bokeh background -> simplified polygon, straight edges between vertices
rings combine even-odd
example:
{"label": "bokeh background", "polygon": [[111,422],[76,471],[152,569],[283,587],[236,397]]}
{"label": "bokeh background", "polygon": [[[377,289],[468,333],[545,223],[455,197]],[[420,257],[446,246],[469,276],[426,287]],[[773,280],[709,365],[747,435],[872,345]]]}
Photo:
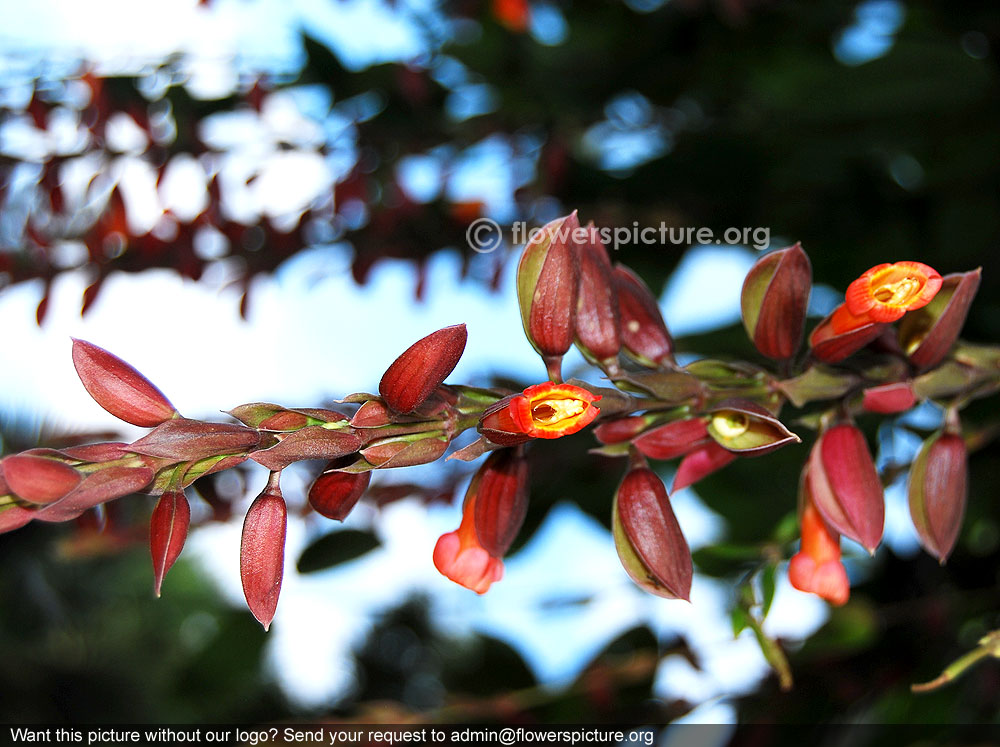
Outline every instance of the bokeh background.
{"label": "bokeh background", "polygon": [[[469,250],[465,231],[475,218],[537,225],[573,209],[598,225],[767,229],[773,248],[802,240],[814,268],[813,313],[826,313],[851,279],[875,263],[916,258],[946,273],[983,267],[983,282],[963,336],[982,343],[1000,340],[1000,13],[992,2],[689,0],[468,0],[182,0],[147,3],[0,0],[0,429],[5,454],[36,445],[138,436],[91,403],[71,370],[69,336],[82,337],[112,350],[144,372],[190,417],[210,417],[245,401],[314,405],[375,386],[382,371],[409,343],[438,327],[465,321],[471,342],[451,381],[524,387],[544,374],[521,331],[511,276],[518,249],[507,241],[488,254]],[[502,582],[481,599],[438,576],[429,559],[437,535],[456,527],[469,465],[433,465],[377,476],[365,503],[341,527],[312,514],[291,519],[279,616],[266,635],[242,605],[237,556],[243,510],[263,485],[263,472],[233,470],[190,490],[198,529],[155,600],[145,540],[151,498],[131,497],[71,526],[35,524],[0,538],[0,714],[6,721],[265,721],[279,719],[709,722],[733,725],[711,736],[722,743],[756,723],[997,723],[1000,668],[988,661],[951,687],[918,698],[908,685],[931,678],[998,623],[1000,539],[995,401],[969,407],[965,420],[984,434],[971,458],[970,502],[959,547],[944,568],[919,550],[905,508],[905,465],[940,414],[928,406],[904,418],[863,423],[889,472],[887,542],[873,559],[846,545],[853,599],[837,611],[787,586],[784,564],[761,564],[762,551],[792,529],[803,446],[736,464],[673,498],[698,572],[690,605],[642,596],[620,568],[606,528],[621,464],[586,454],[593,438],[585,433],[534,449],[531,511]],[[756,255],[751,247],[632,244],[615,251],[655,289],[682,352],[755,358],[738,321],[739,284]],[[733,635],[732,614],[763,576],[775,579],[775,601],[760,633],[786,650],[796,685],[783,693],[752,630]],[[283,482],[291,507],[303,507],[308,464]],[[597,382],[576,358],[568,366]]]}

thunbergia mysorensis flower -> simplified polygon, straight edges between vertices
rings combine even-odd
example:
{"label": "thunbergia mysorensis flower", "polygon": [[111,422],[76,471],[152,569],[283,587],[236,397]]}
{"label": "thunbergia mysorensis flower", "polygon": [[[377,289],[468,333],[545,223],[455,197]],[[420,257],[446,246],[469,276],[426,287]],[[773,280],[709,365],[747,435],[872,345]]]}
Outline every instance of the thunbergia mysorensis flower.
{"label": "thunbergia mysorensis flower", "polygon": [[458,529],[443,535],[438,539],[433,552],[433,562],[438,571],[452,581],[479,594],[485,593],[493,583],[501,580],[503,573],[503,563],[501,559],[491,556],[479,541],[475,525],[475,510],[476,498],[475,491],[470,486],[470,493],[466,498],[463,508],[462,520]]}
{"label": "thunbergia mysorensis flower", "polygon": [[593,403],[601,399],[601,395],[596,395],[579,386],[546,382],[528,387],[523,393],[506,397],[485,410],[479,424],[479,431],[490,440],[499,445],[511,445],[524,442],[532,438],[553,439],[578,432],[594,420],[600,411]]}
{"label": "thunbergia mysorensis flower", "polygon": [[865,317],[876,322],[891,322],[901,318],[906,312],[921,308],[930,302],[941,287],[942,278],[936,270],[920,262],[904,261],[891,264],[885,263],[872,267],[849,285],[845,295],[846,310],[855,317]]}
{"label": "thunbergia mysorensis flower", "polygon": [[835,605],[842,605],[848,600],[850,591],[848,579],[841,558],[839,535],[826,525],[807,493],[801,516],[801,549],[791,559],[788,571],[790,584],[798,590],[818,595]]}

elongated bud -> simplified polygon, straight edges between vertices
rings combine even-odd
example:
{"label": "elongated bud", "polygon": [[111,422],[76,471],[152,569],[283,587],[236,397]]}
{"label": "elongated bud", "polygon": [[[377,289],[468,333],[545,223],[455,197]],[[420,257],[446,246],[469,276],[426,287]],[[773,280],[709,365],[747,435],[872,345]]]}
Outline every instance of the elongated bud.
{"label": "elongated bud", "polygon": [[190,507],[183,490],[167,491],[160,498],[152,513],[150,524],[150,548],[154,572],[155,594],[159,597],[164,576],[172,567],[182,550],[187,536],[190,520]]}
{"label": "elongated bud", "polygon": [[944,432],[935,434],[925,441],[911,468],[909,487],[909,504],[911,517],[923,547],[943,564],[953,549],[959,533],[967,497],[967,450],[963,437],[957,433]]}
{"label": "elongated bud", "polygon": [[725,467],[737,458],[736,453],[728,450],[711,440],[691,450],[682,460],[679,465],[670,491],[675,493],[699,481],[705,477]]}
{"label": "elongated bud", "polygon": [[80,474],[70,466],[62,462],[39,456],[17,454],[6,457],[2,462],[4,478],[10,490],[18,497],[31,503],[40,504],[49,504],[65,496],[78,486],[82,478]]}
{"label": "elongated bud", "polygon": [[474,477],[468,492],[475,492],[474,524],[480,545],[493,557],[500,558],[504,556],[515,538],[526,516],[528,505],[528,461],[514,449],[504,449],[490,455]]}
{"label": "elongated bud", "polygon": [[616,549],[627,573],[644,590],[666,598],[689,599],[693,570],[690,551],[671,507],[667,491],[658,476],[648,468],[639,467],[629,470],[618,489],[614,502],[612,524]]}
{"label": "elongated bud", "polygon": [[397,413],[409,413],[416,409],[428,399],[443,382],[456,366],[464,351],[467,340],[467,330],[464,323],[435,331],[413,344],[396,359],[385,372],[379,384],[379,392],[387,406]]}
{"label": "elongated bud", "polygon": [[249,427],[281,432],[297,430],[309,425],[319,425],[325,423],[349,420],[343,414],[330,410],[319,408],[296,408],[292,409],[269,403],[250,403],[236,407],[227,413]]}
{"label": "elongated bud", "polygon": [[347,517],[369,485],[371,478],[371,472],[349,473],[334,470],[330,468],[319,475],[309,489],[308,496],[309,503],[317,513],[334,520],[342,521]]}
{"label": "elongated bud", "polygon": [[356,452],[362,446],[362,439],[353,431],[328,429],[321,426],[308,426],[285,436],[279,443],[267,449],[253,452],[249,458],[273,471],[280,470],[294,462],[309,459],[322,459],[329,460]]}
{"label": "elongated bud", "polygon": [[711,417],[707,425],[708,435],[724,448],[743,456],[757,456],[768,453],[791,443],[800,443],[801,439],[785,427],[783,423],[762,407],[750,401],[739,399],[729,399],[710,411]]}
{"label": "elongated bud", "polygon": [[868,411],[883,414],[893,414],[903,412],[914,406],[917,402],[911,381],[902,381],[866,388],[863,394],[863,408]]}
{"label": "elongated bud", "polygon": [[843,304],[819,323],[809,336],[809,343],[813,356],[819,360],[828,363],[840,362],[867,345],[880,335],[886,325],[866,319],[854,319],[847,310],[846,304]]}
{"label": "elongated bud", "polygon": [[517,272],[517,290],[524,331],[528,340],[545,361],[551,379],[561,381],[560,365],[562,357],[573,343],[575,333],[573,318],[577,308],[579,269],[575,238],[580,229],[576,211],[569,215],[552,221],[534,233],[522,253]]}
{"label": "elongated bud", "polygon": [[396,468],[429,463],[441,457],[447,449],[449,441],[441,430],[387,438],[376,441],[360,450],[360,454],[370,463],[379,468]]}
{"label": "elongated bud", "polygon": [[630,269],[618,263],[614,269],[613,279],[618,298],[623,345],[627,353],[639,363],[650,368],[673,363],[673,342],[663,318],[656,299],[646,284]]}
{"label": "elongated bud", "polygon": [[501,580],[504,568],[502,560],[492,556],[483,548],[479,541],[475,526],[475,511],[476,497],[473,491],[464,501],[462,519],[458,529],[443,535],[438,539],[433,552],[433,562],[437,570],[450,580],[479,594],[484,594],[494,582]]}
{"label": "elongated bud", "polygon": [[801,342],[811,284],[811,264],[800,243],[792,246],[766,255],[759,259],[747,274],[742,290],[741,305],[743,322],[749,336],[761,354],[776,359],[787,359],[795,354]]}
{"label": "elongated bud", "polygon": [[884,523],[884,501],[883,490],[864,436],[853,424],[842,423],[829,428],[821,434],[811,452],[808,471],[809,491],[818,510],[832,529],[858,542],[873,554],[881,540]]}
{"label": "elongated bud", "polygon": [[87,474],[75,489],[62,498],[36,511],[34,519],[50,522],[59,522],[74,519],[85,511],[98,505],[139,491],[147,487],[155,475],[154,470],[149,467],[133,467],[110,465]]}
{"label": "elongated bud", "polygon": [[899,335],[900,345],[915,365],[924,369],[934,367],[945,358],[958,338],[980,283],[981,267],[973,271],[948,275],[943,280],[939,291],[929,303],[921,309],[907,314],[900,324]]}
{"label": "elongated bud", "polygon": [[803,482],[806,493],[802,503],[801,524],[801,550],[792,557],[789,565],[788,574],[791,585],[798,590],[818,595],[836,606],[843,605],[849,599],[850,587],[846,571],[840,560],[841,556],[839,536],[826,525],[809,496],[807,477]]}
{"label": "elongated bud", "polygon": [[77,373],[87,391],[98,404],[113,415],[126,422],[140,427],[154,427],[176,416],[176,409],[158,389],[133,367],[107,351],[86,341],[73,339],[72,359]]}
{"label": "elongated bud", "polygon": [[278,485],[277,472],[272,472],[267,488],[252,503],[246,515],[242,533],[240,563],[241,578],[245,596],[249,609],[267,631],[274,616],[282,584],[287,515],[286,506]]}
{"label": "elongated bud", "polygon": [[643,455],[654,459],[665,460],[684,455],[703,443],[708,434],[704,418],[689,418],[662,425],[647,431],[637,438],[633,440],[633,444]]}
{"label": "elongated bud", "polygon": [[255,447],[260,441],[260,433],[241,425],[206,422],[181,418],[177,418],[161,423],[145,436],[132,443],[128,448],[135,453],[180,461],[197,460],[217,455],[244,451]]}
{"label": "elongated bud", "polygon": [[579,247],[580,272],[578,300],[574,323],[577,346],[586,358],[598,364],[611,375],[619,373],[618,356],[622,343],[617,292],[613,284],[612,267],[605,248],[597,236],[591,223],[588,227],[588,238]]}
{"label": "elongated bud", "polygon": [[601,444],[614,444],[632,440],[646,429],[650,424],[651,418],[645,415],[632,415],[604,422],[594,428],[594,435]]}

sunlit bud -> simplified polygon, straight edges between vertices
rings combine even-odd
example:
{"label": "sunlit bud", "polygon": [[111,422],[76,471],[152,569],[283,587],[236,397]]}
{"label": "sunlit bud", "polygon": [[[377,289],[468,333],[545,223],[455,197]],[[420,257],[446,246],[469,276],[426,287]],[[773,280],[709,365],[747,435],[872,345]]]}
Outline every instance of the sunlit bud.
{"label": "sunlit bud", "polygon": [[724,448],[712,439],[688,452],[679,465],[670,491],[675,493],[695,483],[726,466],[738,457],[735,453]]}
{"label": "sunlit bud", "polygon": [[321,459],[330,460],[356,452],[362,446],[362,439],[353,430],[341,429],[330,429],[319,426],[309,426],[285,435],[277,444],[269,448],[253,452],[249,457],[272,471],[280,470],[292,463],[307,459]]}
{"label": "sunlit bud", "polygon": [[967,496],[967,449],[961,434],[946,432],[933,434],[925,441],[912,466],[909,483],[909,503],[911,517],[923,547],[943,564],[954,547],[960,530]]}
{"label": "sunlit bud", "polygon": [[479,424],[479,431],[497,445],[513,445],[534,438],[552,439],[578,432],[597,417],[599,410],[593,403],[601,399],[601,395],[596,395],[583,388],[573,385],[548,382],[529,387],[521,394],[504,398],[485,410]]}
{"label": "sunlit bud", "polygon": [[252,503],[245,517],[241,541],[240,570],[245,597],[250,610],[267,631],[274,616],[282,583],[287,516],[286,506],[278,484],[278,472],[272,472],[267,487]]}
{"label": "sunlit bud", "polygon": [[400,355],[385,372],[379,384],[379,392],[387,406],[397,413],[409,413],[416,409],[429,398],[456,366],[464,351],[467,340],[467,330],[465,324],[459,324],[438,330],[416,342]]}
{"label": "sunlit bud", "polygon": [[657,427],[645,432],[633,441],[633,445],[644,455],[650,458],[661,460],[671,459],[685,454],[703,443],[708,434],[704,418],[698,417],[675,421]]}
{"label": "sunlit bud", "polygon": [[622,344],[617,293],[613,284],[612,267],[605,248],[596,235],[596,231],[591,223],[588,239],[579,246],[580,275],[578,300],[574,323],[577,346],[587,359],[597,363],[612,375],[619,371],[618,356]]}
{"label": "sunlit bud", "polygon": [[742,289],[741,304],[743,322],[749,336],[759,351],[770,358],[785,359],[794,355],[801,341],[811,283],[811,266],[807,256],[799,243],[792,246],[766,255],[757,261],[747,275]]}
{"label": "sunlit bud", "polygon": [[189,504],[182,490],[167,491],[161,496],[152,513],[150,524],[150,548],[154,572],[155,593],[159,597],[164,576],[174,564],[182,550],[187,536],[190,520],[190,509]]}
{"label": "sunlit bud", "polygon": [[239,452],[255,447],[260,441],[260,433],[241,425],[204,422],[180,417],[160,424],[148,434],[129,445],[129,449],[135,453],[180,461],[190,461],[225,453]]}
{"label": "sunlit bud", "polygon": [[36,519],[49,522],[61,522],[75,518],[85,511],[98,505],[142,490],[148,486],[155,476],[154,470],[146,466],[136,467],[109,465],[87,474],[76,488],[65,496],[37,510],[34,515]]}
{"label": "sunlit bud", "polygon": [[816,326],[809,337],[809,343],[813,356],[826,363],[836,363],[845,359],[870,343],[880,335],[885,325],[866,318],[853,317],[847,309],[846,304],[842,304]]}
{"label": "sunlit bud", "polygon": [[843,605],[849,599],[850,587],[846,571],[840,560],[841,556],[839,537],[836,532],[828,527],[807,495],[803,502],[801,518],[801,550],[792,557],[789,565],[788,574],[791,585],[798,590],[818,595],[836,606]]}
{"label": "sunlit bud", "polygon": [[885,414],[893,414],[903,412],[914,406],[917,400],[913,390],[912,382],[902,381],[866,388],[863,394],[863,408],[870,412]]}
{"label": "sunlit bud", "polygon": [[743,456],[756,456],[768,453],[791,443],[800,443],[801,439],[795,434],[789,431],[780,421],[764,408],[750,401],[738,399],[729,399],[710,411],[707,426],[708,435],[724,448]]}
{"label": "sunlit bud", "polygon": [[579,266],[574,236],[580,229],[576,211],[569,215],[552,221],[534,233],[522,253],[517,272],[517,291],[523,326],[527,339],[543,358],[550,378],[561,381],[561,359],[572,344],[575,332],[573,322],[577,307],[579,279]]}
{"label": "sunlit bud", "polygon": [[969,309],[979,287],[981,276],[981,267],[973,271],[948,275],[943,279],[940,290],[930,303],[919,310],[907,315],[900,324],[899,335],[900,345],[915,365],[925,369],[935,366],[943,360],[956,341],[965,322]]}
{"label": "sunlit bud", "polygon": [[441,430],[386,438],[376,441],[360,450],[360,454],[371,464],[380,468],[391,468],[411,466],[429,463],[441,457],[447,449],[449,440]]}
{"label": "sunlit bud", "polygon": [[381,427],[392,423],[392,414],[384,402],[378,399],[373,399],[363,403],[355,413],[350,422],[353,427],[360,428],[368,428]]}
{"label": "sunlit bud", "polygon": [[309,503],[317,513],[334,520],[343,521],[358,502],[371,481],[371,471],[350,473],[329,469],[319,475],[308,490]]}
{"label": "sunlit bud", "polygon": [[475,496],[474,520],[476,532],[480,545],[494,558],[503,557],[514,540],[526,516],[528,505],[528,461],[515,449],[504,449],[492,453],[487,459],[472,480],[468,493]]}
{"label": "sunlit bud", "polygon": [[107,351],[86,341],[74,339],[72,353],[73,362],[79,378],[90,395],[103,408],[123,421],[142,427],[153,427],[176,416],[176,409],[158,389],[133,367]]}
{"label": "sunlit bud", "polygon": [[639,363],[648,367],[673,364],[673,342],[665,323],[656,299],[648,287],[631,269],[618,263],[614,269],[614,282],[618,297],[623,346],[628,354]]}
{"label": "sunlit bud", "polygon": [[872,554],[881,540],[884,523],[884,501],[883,490],[864,436],[858,428],[852,424],[842,423],[825,430],[815,444],[810,455],[807,480],[809,492],[818,510],[832,529],[858,542]]}
{"label": "sunlit bud", "polygon": [[666,598],[689,600],[693,571],[690,551],[671,507],[666,489],[658,476],[645,466],[628,470],[614,498],[612,525],[615,545],[624,568],[632,579],[645,590]]}
{"label": "sunlit bud", "polygon": [[456,530],[445,534],[438,539],[433,552],[433,563],[439,572],[452,581],[479,594],[485,593],[493,583],[501,580],[503,573],[503,563],[501,559],[491,556],[480,544],[475,526],[475,494],[465,499],[460,527]]}
{"label": "sunlit bud", "polygon": [[900,319],[906,312],[924,307],[932,300],[942,285],[942,279],[938,271],[920,262],[904,261],[892,264],[884,263],[871,268],[850,284],[845,294],[845,304],[850,314],[855,317],[867,316],[871,321],[885,323]]}
{"label": "sunlit bud", "polygon": [[6,457],[2,461],[4,480],[11,491],[22,500],[37,504],[48,504],[63,497],[76,488],[82,480],[81,475],[69,465],[54,459],[39,456],[17,454]]}

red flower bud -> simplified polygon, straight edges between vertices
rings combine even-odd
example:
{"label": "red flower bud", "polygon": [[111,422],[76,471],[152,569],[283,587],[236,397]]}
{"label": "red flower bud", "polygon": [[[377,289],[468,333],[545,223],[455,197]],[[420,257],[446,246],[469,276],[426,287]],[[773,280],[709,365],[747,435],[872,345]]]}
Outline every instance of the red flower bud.
{"label": "red flower bud", "polygon": [[277,471],[272,473],[267,487],[252,503],[246,515],[241,540],[240,571],[245,597],[250,610],[267,631],[274,616],[282,584],[287,516],[286,506],[277,481]]}
{"label": "red flower bud", "polygon": [[574,323],[577,346],[587,359],[597,363],[612,375],[620,371],[617,358],[622,344],[617,293],[613,284],[612,267],[605,248],[596,235],[596,231],[592,224],[588,227],[589,238],[580,245],[579,254],[580,269],[578,299]]}
{"label": "red flower bud", "polygon": [[39,456],[17,454],[6,457],[2,462],[4,478],[10,490],[20,499],[37,504],[48,504],[63,497],[75,489],[82,479],[81,474],[65,463],[52,459]]}
{"label": "red flower bud", "polygon": [[638,362],[648,367],[673,364],[673,342],[662,316],[656,299],[646,284],[626,266],[617,263],[614,269],[614,282],[619,301],[620,321],[623,343],[626,352]]}
{"label": "red flower bud", "polygon": [[672,485],[671,492],[675,493],[699,481],[710,474],[726,466],[737,458],[736,454],[724,448],[714,441],[709,441],[690,451],[682,460],[679,465]]}
{"label": "red flower bud", "polygon": [[370,463],[379,468],[396,468],[429,463],[441,457],[447,449],[449,441],[441,430],[381,439],[361,449],[360,454]]}
{"label": "red flower bud", "polygon": [[467,340],[467,330],[464,323],[435,331],[413,344],[396,359],[385,372],[379,384],[379,392],[388,407],[399,413],[408,413],[414,411],[430,397],[455,367],[464,351]]}
{"label": "red flower bud", "polygon": [[905,312],[925,307],[935,296],[942,284],[942,278],[936,270],[920,262],[905,261],[892,264],[884,263],[871,268],[850,284],[846,292],[845,304],[850,314],[855,317],[867,316],[871,321],[885,323],[894,321],[904,316]]}
{"label": "red flower bud", "polygon": [[811,283],[811,264],[800,243],[766,255],[756,262],[747,275],[743,286],[741,298],[742,318],[748,335],[762,354],[775,359],[787,359],[794,355],[801,341]]}
{"label": "red flower bud", "polygon": [[443,535],[438,539],[433,552],[433,563],[439,572],[452,581],[479,594],[485,593],[494,582],[500,581],[504,573],[502,560],[492,556],[483,548],[479,541],[475,526],[475,507],[476,499],[473,495],[467,497],[464,504],[462,520],[458,529]]}
{"label": "red flower bud", "polygon": [[656,427],[642,434],[631,443],[644,455],[650,458],[661,460],[671,459],[686,454],[703,443],[708,436],[708,432],[704,420],[700,418],[688,418]]}
{"label": "red flower bud", "polygon": [[900,325],[899,336],[900,345],[915,365],[925,369],[935,366],[943,360],[958,338],[980,283],[981,268],[970,272],[953,274],[944,277],[940,290],[933,300],[923,308],[907,315]]}
{"label": "red flower bud", "polygon": [[851,316],[843,304],[819,323],[809,336],[809,344],[813,354],[817,359],[827,363],[835,363],[840,362],[867,345],[880,335],[886,325],[872,321],[866,317],[860,318]]}
{"label": "red flower bud", "polygon": [[36,511],[35,518],[46,522],[62,522],[75,518],[87,510],[95,506],[139,491],[148,486],[155,476],[153,469],[146,467],[106,466],[98,470],[87,474],[77,487],[64,497]]}
{"label": "red flower bud", "polygon": [[833,426],[821,434],[811,452],[808,471],[808,489],[818,510],[831,528],[856,541],[873,553],[881,540],[884,523],[884,501],[883,490],[864,436],[856,426],[844,423]]}
{"label": "red flower bud", "polygon": [[629,441],[644,431],[649,426],[649,419],[643,415],[633,415],[604,422],[594,428],[594,435],[601,444],[611,444]]}
{"label": "red flower bud", "polygon": [[657,475],[647,467],[632,468],[625,476],[615,496],[612,523],[616,548],[625,569],[635,582],[647,591],[668,598],[689,599],[693,571],[690,551],[671,507],[666,489]]}
{"label": "red flower bud", "polygon": [[493,557],[502,558],[514,540],[525,518],[528,506],[528,464],[525,458],[512,449],[505,449],[491,454],[475,475],[467,493],[475,496],[474,523],[479,544]]}
{"label": "red flower bud", "polygon": [[126,422],[143,427],[153,427],[176,416],[176,409],[159,390],[134,368],[109,352],[86,341],[74,339],[72,353],[73,363],[84,387],[98,404],[113,415]]}
{"label": "red flower bud", "polygon": [[357,503],[371,481],[371,472],[349,473],[329,469],[318,476],[309,489],[308,500],[313,509],[325,517],[340,521],[344,520]]}
{"label": "red flower bud", "polygon": [[911,468],[909,487],[909,502],[911,518],[924,548],[943,564],[953,549],[959,533],[967,497],[967,452],[964,440],[960,434],[946,432],[933,435],[925,441]]}
{"label": "red flower bud", "polygon": [[162,582],[165,575],[173,565],[181,552],[187,536],[190,520],[190,509],[189,504],[182,490],[167,491],[161,496],[152,513],[150,524],[150,548],[154,572],[155,596],[160,596]]}
{"label": "red flower bud", "polygon": [[552,439],[576,433],[594,420],[600,411],[593,403],[601,399],[601,395],[596,395],[578,386],[547,382],[529,387],[521,394],[506,397],[485,410],[478,427],[481,433],[498,445],[513,445],[534,438]]}
{"label": "red flower bud", "polygon": [[840,561],[841,554],[838,534],[828,527],[811,501],[807,498],[804,502],[801,518],[801,549],[790,561],[788,572],[790,584],[798,590],[818,595],[836,606],[843,605],[849,599],[850,588],[845,568]]}
{"label": "red flower bud", "polygon": [[913,390],[912,383],[908,381],[902,381],[866,388],[863,394],[863,408],[868,411],[883,414],[893,414],[903,412],[914,406],[917,400]]}
{"label": "red flower bud", "polygon": [[318,425],[304,428],[288,434],[277,444],[267,449],[253,452],[250,458],[272,471],[280,470],[294,462],[309,459],[324,459],[329,460],[356,452],[362,444],[362,439],[352,431],[344,429],[329,429]]}
{"label": "red flower bud", "polygon": [[552,221],[534,234],[522,253],[517,272],[517,291],[523,326],[527,339],[543,358],[550,376],[555,380],[561,380],[560,369],[561,359],[573,342],[575,332],[573,318],[577,308],[579,273],[578,258],[574,238],[580,227],[575,211],[568,216]]}

